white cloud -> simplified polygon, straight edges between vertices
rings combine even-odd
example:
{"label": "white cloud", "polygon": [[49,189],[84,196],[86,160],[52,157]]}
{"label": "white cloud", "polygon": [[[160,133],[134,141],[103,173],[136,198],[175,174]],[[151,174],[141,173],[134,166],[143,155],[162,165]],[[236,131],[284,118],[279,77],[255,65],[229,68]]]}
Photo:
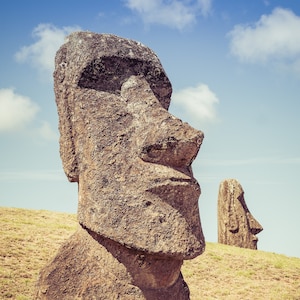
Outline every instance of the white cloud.
{"label": "white cloud", "polygon": [[41,127],[36,131],[38,131],[38,135],[44,139],[45,140],[50,140],[48,141],[54,140],[58,140],[58,133],[53,130],[50,125],[47,121],[43,121]]}
{"label": "white cloud", "polygon": [[196,1],[198,2],[198,8],[200,9],[201,13],[203,16],[207,16],[211,11],[212,5],[212,0],[200,0]]}
{"label": "white cloud", "polygon": [[0,180],[3,181],[29,181],[33,180],[40,181],[60,181],[64,180],[65,182],[65,175],[62,170],[27,170],[9,171],[5,171],[1,170],[0,173]]}
{"label": "white cloud", "polygon": [[212,0],[168,0],[125,0],[126,6],[132,10],[137,12],[146,24],[154,23],[163,25],[181,30],[186,27],[194,24],[198,15],[206,16],[210,13]]}
{"label": "white cloud", "polygon": [[38,106],[27,97],[20,95],[15,93],[13,89],[0,89],[0,132],[7,131],[15,130],[24,127],[33,120],[38,110]]}
{"label": "white cloud", "polygon": [[15,55],[16,60],[19,62],[27,62],[31,63],[33,67],[37,68],[40,72],[46,72],[47,75],[52,74],[54,67],[54,60],[56,52],[63,43],[66,35],[74,31],[80,30],[80,27],[68,27],[58,28],[53,25],[49,24],[40,24],[33,30],[32,35],[36,42],[28,46],[23,46]]}
{"label": "white cloud", "polygon": [[296,15],[290,10],[276,7],[270,15],[263,15],[255,24],[241,25],[237,25],[228,35],[231,40],[231,53],[237,57],[242,62],[258,63],[272,61],[282,64],[287,64],[291,67],[295,68],[299,67],[300,61],[300,17]]}
{"label": "white cloud", "polygon": [[217,120],[217,115],[216,111],[215,106],[219,101],[216,95],[211,91],[207,85],[203,84],[199,84],[195,87],[189,87],[179,91],[173,93],[172,99],[172,103],[178,107],[179,107],[182,112],[185,113],[192,122],[202,123],[213,122]]}

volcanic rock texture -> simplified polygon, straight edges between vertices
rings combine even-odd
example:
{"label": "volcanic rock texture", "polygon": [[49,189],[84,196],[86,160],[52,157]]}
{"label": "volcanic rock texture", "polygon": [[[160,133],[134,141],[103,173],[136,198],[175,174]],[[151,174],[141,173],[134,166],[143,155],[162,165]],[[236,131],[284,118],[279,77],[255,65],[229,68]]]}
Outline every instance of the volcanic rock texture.
{"label": "volcanic rock texture", "polygon": [[191,165],[199,150],[203,139],[203,133],[191,127],[168,112],[172,90],[171,85],[157,56],[148,48],[137,42],[111,35],[86,32],[77,32],[70,35],[58,51],[55,60],[54,86],[59,117],[60,151],[64,169],[69,181],[78,183],[78,213],[79,229],[61,248],[51,263],[42,270],[37,285],[36,299],[189,299],[189,291],[182,277],[180,270],[183,260],[195,258],[204,251],[205,244],[200,221],[198,206],[200,187],[192,173]]}

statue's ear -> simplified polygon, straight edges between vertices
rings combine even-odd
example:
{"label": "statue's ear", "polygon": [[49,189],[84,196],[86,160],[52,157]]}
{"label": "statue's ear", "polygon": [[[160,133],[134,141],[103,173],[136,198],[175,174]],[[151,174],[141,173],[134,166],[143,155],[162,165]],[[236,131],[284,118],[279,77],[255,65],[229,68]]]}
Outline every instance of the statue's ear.
{"label": "statue's ear", "polygon": [[229,206],[228,210],[229,216],[229,224],[228,222],[229,231],[233,233],[237,233],[239,229],[239,225],[237,217],[237,214],[234,206],[234,202],[233,195],[229,201]]}
{"label": "statue's ear", "polygon": [[65,82],[69,80],[65,78],[65,76],[67,65],[66,58],[67,52],[64,45],[59,49],[56,55],[55,65],[54,80],[54,88],[59,118],[60,144],[60,154],[62,161],[64,170],[67,177],[70,182],[79,182],[79,176],[78,165],[76,155],[75,143],[74,136],[73,116],[74,112],[74,94],[69,94],[67,83]]}
{"label": "statue's ear", "polygon": [[[70,119],[72,118],[68,112],[66,107],[62,108],[63,107],[59,108],[59,106],[63,106],[63,104],[58,104],[59,118],[60,143],[60,154],[65,174],[70,182],[79,182],[79,173],[77,160],[76,155],[74,136],[73,132],[74,128]],[[62,100],[57,98],[57,102]]]}

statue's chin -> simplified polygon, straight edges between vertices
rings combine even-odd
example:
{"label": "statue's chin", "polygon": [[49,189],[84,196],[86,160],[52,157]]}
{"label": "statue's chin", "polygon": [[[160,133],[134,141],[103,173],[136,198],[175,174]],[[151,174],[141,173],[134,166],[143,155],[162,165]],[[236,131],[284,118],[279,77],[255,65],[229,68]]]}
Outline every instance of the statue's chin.
{"label": "statue's chin", "polygon": [[[79,201],[78,216],[79,222],[85,227],[102,236],[118,242],[126,247],[135,249],[157,255],[171,257],[178,259],[191,259],[201,254],[204,250],[205,244],[200,222],[197,202],[198,198],[193,200],[189,199],[190,205],[183,212],[178,210],[178,207],[170,205],[157,196],[148,192],[143,195],[113,199],[102,199],[98,201]],[[197,206],[193,210],[192,205]],[[194,212],[194,214],[188,214],[188,212]],[[95,199],[95,197],[90,198]]]}

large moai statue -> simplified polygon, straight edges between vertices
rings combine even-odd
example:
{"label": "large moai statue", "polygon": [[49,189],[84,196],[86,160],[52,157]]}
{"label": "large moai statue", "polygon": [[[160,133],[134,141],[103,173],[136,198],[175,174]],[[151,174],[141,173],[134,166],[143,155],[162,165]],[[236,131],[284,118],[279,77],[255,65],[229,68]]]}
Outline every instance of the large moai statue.
{"label": "large moai statue", "polygon": [[252,249],[257,249],[258,238],[255,236],[264,229],[262,227],[258,222],[251,214],[245,202],[243,189],[239,182],[235,179],[226,179],[220,183],[218,199],[218,242],[229,245]]}
{"label": "large moai statue", "polygon": [[111,35],[86,32],[77,32],[70,35],[56,54],[54,78],[55,94],[59,117],[60,149],[64,170],[70,182],[78,182],[78,214],[79,228],[60,249],[54,259],[41,271],[37,286],[36,299],[87,299],[164,299],[189,299],[189,291],[180,271],[183,260],[195,258],[204,251],[205,244],[200,221],[198,206],[200,188],[192,173],[191,165],[199,150],[203,139],[203,133],[191,127],[168,112],[172,90],[171,85],[159,60],[153,51],[137,42]]}

